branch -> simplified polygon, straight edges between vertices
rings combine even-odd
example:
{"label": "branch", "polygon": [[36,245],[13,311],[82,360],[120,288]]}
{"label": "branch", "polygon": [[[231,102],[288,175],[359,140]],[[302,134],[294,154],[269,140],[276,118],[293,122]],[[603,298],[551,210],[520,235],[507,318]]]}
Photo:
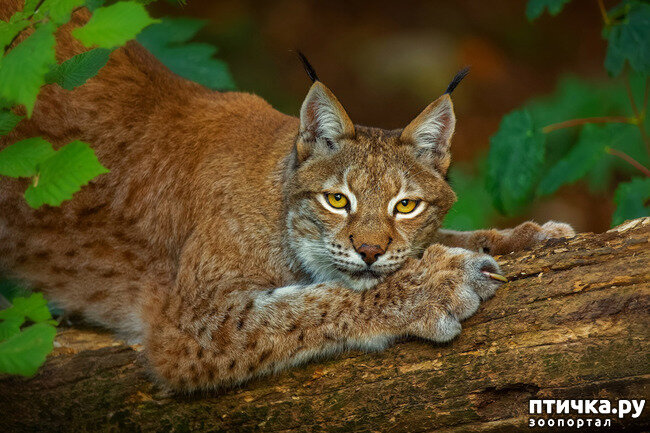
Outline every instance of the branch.
{"label": "branch", "polygon": [[[535,249],[497,258],[511,281],[500,288],[496,296],[481,307],[477,315],[463,323],[463,333],[449,344],[436,345],[421,341],[406,340],[381,353],[352,352],[330,360],[314,362],[222,392],[173,396],[162,391],[150,381],[140,347],[117,342],[106,332],[70,328],[61,330],[56,339],[58,347],[35,378],[0,377],[0,425],[3,431],[323,431],[343,431],[444,432],[527,431],[529,399],[645,399],[650,381],[648,314],[650,307],[650,217],[629,222],[604,234],[581,234],[571,239],[553,240]],[[610,419],[614,429],[647,430],[650,426],[650,412],[646,409],[639,418],[598,415],[602,419]]]}
{"label": "branch", "polygon": [[591,123],[623,123],[634,124],[634,118],[630,118],[622,116],[606,116],[604,117],[593,117],[587,118],[573,119],[561,122],[548,125],[541,129],[543,133],[549,133],[561,129],[583,125]]}
{"label": "branch", "polygon": [[[3,49],[3,52],[6,53],[7,49],[13,45],[13,44],[24,31],[28,29],[31,29],[34,25],[39,23],[43,21],[44,20],[39,20],[37,21],[32,23],[26,28],[18,32]],[[31,20],[38,11],[40,7],[41,7],[45,0],[39,0],[33,12],[27,18],[28,21],[32,21]]]}
{"label": "branch", "polygon": [[639,170],[644,174],[650,178],[650,170],[637,161],[633,158],[620,150],[614,149],[610,147],[605,147],[605,151],[610,154],[618,157],[622,159],[630,164]]}
{"label": "branch", "polygon": [[605,26],[605,27],[609,27],[611,24],[611,20],[609,17],[603,2],[603,0],[597,0],[602,19]]}

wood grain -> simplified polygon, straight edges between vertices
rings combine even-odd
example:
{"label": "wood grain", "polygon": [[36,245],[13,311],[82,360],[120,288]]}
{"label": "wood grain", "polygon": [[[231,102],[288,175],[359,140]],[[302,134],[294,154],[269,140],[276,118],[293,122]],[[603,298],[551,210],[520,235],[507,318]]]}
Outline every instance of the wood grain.
{"label": "wood grain", "polygon": [[[582,234],[568,240],[553,240],[535,249],[498,258],[510,281],[465,324],[461,336],[447,345],[435,345],[420,341],[403,341],[383,353],[354,352],[253,381],[238,388],[210,394],[171,396],[149,382],[139,347],[116,341],[108,333],[85,329],[62,329],[57,337],[58,347],[35,378],[0,377],[0,431],[80,432],[85,431],[315,431],[468,432],[527,430],[529,398],[629,399],[650,397],[650,349],[650,218],[632,221],[604,234]],[[638,418],[613,419],[613,426],[623,426],[632,431],[650,429],[649,408]]]}

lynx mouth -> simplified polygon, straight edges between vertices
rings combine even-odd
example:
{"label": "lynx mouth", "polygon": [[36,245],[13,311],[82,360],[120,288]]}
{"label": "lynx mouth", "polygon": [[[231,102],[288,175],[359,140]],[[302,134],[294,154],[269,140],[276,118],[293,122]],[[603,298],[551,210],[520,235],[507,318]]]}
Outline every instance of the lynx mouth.
{"label": "lynx mouth", "polygon": [[379,273],[370,269],[364,269],[366,270],[356,271],[344,271],[353,278],[358,279],[363,279],[374,280],[378,279],[383,275]]}

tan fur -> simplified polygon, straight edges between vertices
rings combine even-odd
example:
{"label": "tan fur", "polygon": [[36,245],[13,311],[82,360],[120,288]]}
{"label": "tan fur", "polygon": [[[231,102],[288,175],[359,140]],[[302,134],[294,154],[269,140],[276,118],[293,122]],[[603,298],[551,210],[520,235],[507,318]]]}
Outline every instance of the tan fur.
{"label": "tan fur", "polygon": [[[456,198],[444,178],[449,159],[449,133],[426,149],[401,132],[354,126],[329,90],[317,81],[310,94],[320,96],[334,115],[323,124],[308,95],[302,120],[279,113],[259,97],[243,93],[216,93],[173,75],[136,42],[114,52],[105,68],[86,84],[70,92],[51,84],[43,89],[31,120],[24,120],[10,136],[0,138],[0,148],[27,137],[43,135],[57,147],[76,138],[91,143],[101,162],[110,169],[58,208],[30,209],[22,196],[28,181],[0,178],[0,267],[44,292],[61,307],[143,342],[156,378],[177,389],[209,388],[231,384],[321,355],[352,347],[379,349],[401,334],[447,342],[460,331],[460,325],[498,286],[480,271],[499,272],[491,257],[431,243],[438,239],[448,244],[476,249],[488,246],[500,252],[529,246],[545,236],[568,233],[532,224],[510,232],[483,232],[479,235],[437,232],[442,220]],[[406,187],[414,189],[427,208],[412,219],[397,219],[388,213],[388,202]],[[334,213],[319,202],[324,191],[345,186],[356,199],[356,211],[344,215]],[[85,49],[69,35],[70,28],[83,25],[89,14],[83,9],[57,34],[59,62]],[[381,247],[385,252],[370,268],[359,271],[358,247],[363,244]],[[0,7],[0,18],[7,19],[22,1],[5,0]],[[336,137],[321,136],[320,125]]]}

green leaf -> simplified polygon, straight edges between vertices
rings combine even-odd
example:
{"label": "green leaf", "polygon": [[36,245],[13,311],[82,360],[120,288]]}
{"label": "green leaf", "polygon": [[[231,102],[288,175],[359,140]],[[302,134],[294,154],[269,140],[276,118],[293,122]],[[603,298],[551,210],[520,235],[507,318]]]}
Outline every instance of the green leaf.
{"label": "green leaf", "polygon": [[474,167],[462,164],[454,164],[449,171],[449,182],[458,198],[456,202],[445,217],[443,227],[448,229],[461,230],[474,230],[489,227],[497,213],[492,205],[491,198],[485,187],[484,173],[486,164],[485,158],[480,158]]}
{"label": "green leaf", "polygon": [[22,13],[26,16],[28,16],[32,14],[36,11],[36,9],[40,2],[40,0],[25,0],[25,2]]}
{"label": "green leaf", "polygon": [[50,70],[50,66],[55,63],[55,50],[54,25],[48,22],[37,28],[32,35],[16,46],[3,57],[0,66],[0,97],[13,103],[26,105],[25,106],[30,117],[40,88],[44,84],[46,73]]}
{"label": "green leaf", "polygon": [[588,124],[583,127],[577,142],[566,155],[553,166],[546,174],[540,183],[538,189],[538,194],[543,195],[553,194],[562,186],[576,181],[585,176],[590,169],[595,166],[598,161],[606,157],[605,148],[617,142],[617,137],[622,137],[627,129],[636,127],[632,125],[612,123],[603,125]]}
{"label": "green leaf", "polygon": [[207,21],[203,20],[195,19],[184,17],[177,18],[163,17],[159,23],[149,26],[139,34],[137,38],[139,42],[159,48],[174,43],[184,43],[195,37],[198,32],[206,25]]}
{"label": "green leaf", "polygon": [[12,316],[6,318],[0,322],[0,342],[5,340],[15,335],[20,333],[20,327],[25,321],[24,317],[16,316]]}
{"label": "green leaf", "polygon": [[629,182],[619,184],[614,197],[614,201],[617,206],[612,219],[612,226],[618,225],[629,219],[633,219],[643,217],[650,215],[650,178],[636,178]]}
{"label": "green leaf", "polygon": [[71,90],[82,85],[89,79],[96,75],[99,71],[108,61],[111,50],[103,48],[97,48],[77,55],[54,67],[51,72],[47,74],[46,79],[47,83],[56,83],[67,90]]}
{"label": "green leaf", "polygon": [[215,90],[230,90],[235,89],[235,85],[226,63],[213,57],[217,50],[213,45],[199,43],[187,43],[205,25],[204,21],[186,18],[163,18],[161,22],[145,29],[137,38],[139,42],[175,73],[185,78],[196,82]]}
{"label": "green leaf", "polygon": [[10,302],[17,297],[26,297],[30,296],[31,292],[23,287],[19,282],[2,276],[0,276],[0,295],[1,295]]}
{"label": "green leaf", "polygon": [[[614,155],[606,154],[606,157],[598,160],[594,167],[590,169],[586,176],[591,191],[606,192],[611,190],[611,186],[615,186],[618,182],[621,176],[629,177],[638,175],[638,170],[627,162]],[[609,146],[625,153],[636,160],[644,166],[650,166],[650,155],[646,152],[642,137],[638,128],[628,124],[628,127],[621,130],[613,139]]]}
{"label": "green leaf", "polygon": [[16,114],[9,110],[0,110],[0,136],[8,134],[20,121],[24,117]]}
{"label": "green leaf", "polygon": [[[629,105],[624,86],[620,83],[604,82],[591,82],[575,76],[566,76],[561,78],[554,92],[549,96],[533,99],[527,105],[535,123],[541,127],[574,118],[593,117],[611,115],[619,115],[632,114]],[[578,132],[577,128],[557,132]]]}
{"label": "green leaf", "polygon": [[27,298],[21,297],[13,299],[13,306],[6,310],[0,311],[0,318],[3,318],[2,313],[13,310],[14,314],[17,313],[36,323],[50,320],[52,318],[45,299],[44,298],[42,293],[34,293]]}
{"label": "green leaf", "polygon": [[4,21],[0,21],[0,49],[4,50],[7,46],[18,33],[24,29],[29,25],[29,21],[22,19],[18,19],[20,20],[6,22]]}
{"label": "green leaf", "polygon": [[[555,92],[549,96],[534,99],[527,104],[535,125],[544,126],[554,123],[577,118],[608,116],[633,116],[626,90],[622,80],[611,80],[603,82],[585,80],[574,77],[564,77],[560,81]],[[608,156],[599,159],[587,173],[586,178],[590,191],[603,192],[609,188],[615,178],[623,176],[628,177],[636,174],[633,167],[616,157]],[[546,135],[546,162],[544,170],[549,170],[573,148],[577,142],[581,131],[580,127],[562,129]],[[628,154],[643,164],[650,166],[650,159],[645,149],[638,128],[626,126],[616,138],[616,143],[614,147]],[[646,75],[634,73],[629,76],[632,92],[636,97],[638,105],[643,103]],[[650,128],[649,116],[646,117],[647,128]]]}
{"label": "green leaf", "polygon": [[0,97],[0,110],[8,110],[12,108],[12,104],[4,98]]}
{"label": "green leaf", "polygon": [[54,155],[38,164],[38,172],[24,194],[29,206],[37,208],[44,204],[56,206],[71,198],[75,192],[79,191],[81,187],[100,174],[108,172],[99,162],[89,145],[80,141],[73,141],[57,151]]}
{"label": "green leaf", "polygon": [[15,143],[0,151],[0,175],[15,177],[30,177],[36,175],[38,164],[55,154],[51,144],[40,137],[33,137]]}
{"label": "green leaf", "polygon": [[[53,323],[51,315],[47,305],[47,301],[43,297],[42,293],[35,293],[28,297],[17,297],[13,299],[13,305],[6,309],[0,311],[0,351],[1,352],[6,340],[10,340],[20,335],[20,328],[27,318],[33,322],[47,324],[49,327]],[[4,370],[2,364],[2,360],[0,360],[0,371],[13,372]],[[24,360],[8,359],[10,363]],[[36,366],[40,365],[39,362]]]}
{"label": "green leaf", "polygon": [[570,0],[529,0],[527,4],[526,11],[526,15],[528,20],[532,21],[540,17],[547,8],[550,15],[554,16],[560,13],[563,8]]}
{"label": "green leaf", "polygon": [[511,112],[502,119],[498,132],[490,139],[490,148],[488,156],[487,188],[491,195],[495,206],[501,213],[513,214],[531,202],[534,195],[535,187],[542,173],[545,154],[545,136],[535,126],[528,110],[524,109]]}
{"label": "green leaf", "polygon": [[70,21],[71,12],[76,8],[85,4],[85,0],[45,0],[38,9],[38,10],[34,15],[34,19],[42,19],[48,16],[55,24],[60,25]]}
{"label": "green leaf", "polygon": [[604,35],[608,40],[608,48],[605,61],[605,67],[610,74],[615,76],[621,73],[626,60],[628,61],[633,70],[646,74],[650,74],[650,3],[636,1],[623,3],[622,7],[629,8],[625,17],[620,20],[616,19],[612,26],[604,30]]}
{"label": "green leaf", "polygon": [[86,3],[86,7],[92,12],[93,12],[97,9],[103,6],[105,2],[105,0],[87,0]]}
{"label": "green leaf", "polygon": [[21,332],[0,343],[0,372],[12,374],[17,374],[25,376],[32,376],[44,362],[48,353],[52,352],[54,338],[57,330],[51,324],[45,323],[37,323],[28,327]]}
{"label": "green leaf", "polygon": [[136,37],[139,32],[147,26],[158,21],[151,18],[148,14],[144,6],[136,2],[130,1],[122,1],[106,7],[102,7],[95,10],[91,18],[85,26],[73,30],[72,34],[83,43],[86,47],[96,46],[106,48],[112,48],[123,45],[128,41]]}

